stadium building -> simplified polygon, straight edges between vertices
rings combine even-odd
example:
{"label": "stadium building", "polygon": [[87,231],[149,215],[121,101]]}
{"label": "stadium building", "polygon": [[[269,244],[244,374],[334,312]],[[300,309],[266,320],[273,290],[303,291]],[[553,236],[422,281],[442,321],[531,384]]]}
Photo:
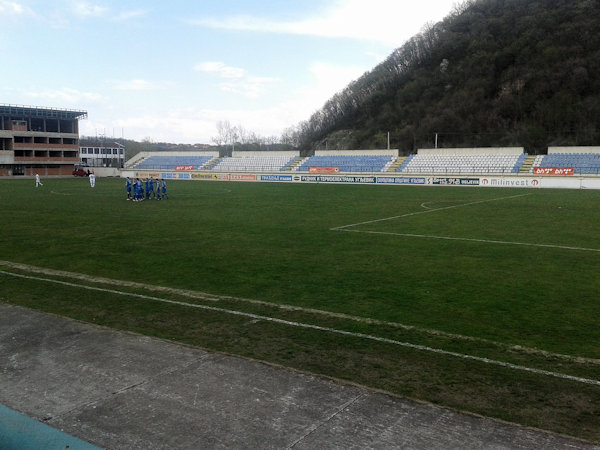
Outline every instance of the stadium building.
{"label": "stadium building", "polygon": [[42,176],[55,175],[71,175],[75,165],[79,163],[79,120],[87,118],[87,111],[76,110],[0,104],[0,176],[22,175],[29,176],[37,173]]}
{"label": "stadium building", "polygon": [[104,167],[123,168],[125,160],[125,147],[121,144],[116,142],[111,146],[98,142],[82,142],[80,148],[81,165],[91,167]]}

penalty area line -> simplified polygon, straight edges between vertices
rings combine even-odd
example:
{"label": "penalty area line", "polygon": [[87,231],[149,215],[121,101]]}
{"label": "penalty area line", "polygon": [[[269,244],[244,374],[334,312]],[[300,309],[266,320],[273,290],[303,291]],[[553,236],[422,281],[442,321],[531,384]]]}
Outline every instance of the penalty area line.
{"label": "penalty area line", "polygon": [[562,373],[529,367],[472,355],[464,354],[407,342],[400,341],[367,334],[346,331],[333,328],[281,319],[206,305],[196,304],[179,301],[103,288],[58,280],[13,273],[0,270],[0,274],[25,279],[57,284],[70,287],[75,287],[95,291],[138,298],[162,303],[175,305],[244,317],[294,327],[308,329],[361,339],[394,345],[415,350],[472,361],[525,372],[596,386],[600,386],[600,380],[579,377]]}
{"label": "penalty area line", "polygon": [[570,250],[593,252],[600,252],[600,249],[578,247],[550,244],[541,244],[521,242],[505,241],[486,239],[455,237],[446,236],[426,235],[403,233],[389,232],[362,230],[338,229],[334,229],[334,231],[338,231],[360,233],[406,237],[428,239],[448,240],[459,241],[476,242],[490,244],[524,246]]}
{"label": "penalty area line", "polygon": [[357,226],[386,221],[407,217],[425,214],[468,206],[502,200],[517,198],[531,195],[531,193],[527,193],[525,194],[521,194],[477,201],[431,209],[427,209],[424,211],[420,211],[384,218],[367,221],[330,228],[331,231],[345,231],[345,229]]}

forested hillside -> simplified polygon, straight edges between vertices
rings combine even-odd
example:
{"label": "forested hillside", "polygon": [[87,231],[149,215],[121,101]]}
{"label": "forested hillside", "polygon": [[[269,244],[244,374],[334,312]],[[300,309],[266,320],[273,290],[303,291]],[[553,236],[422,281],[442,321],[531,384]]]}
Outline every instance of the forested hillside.
{"label": "forested hillside", "polygon": [[461,4],[441,22],[425,26],[422,31],[392,53],[386,60],[339,92],[308,120],[294,128],[296,141],[302,149],[328,148],[381,148],[386,146],[389,131],[391,146],[407,154],[418,148],[433,147],[437,133],[439,147],[524,146],[529,153],[543,152],[550,145],[600,145],[600,0],[471,0]]}

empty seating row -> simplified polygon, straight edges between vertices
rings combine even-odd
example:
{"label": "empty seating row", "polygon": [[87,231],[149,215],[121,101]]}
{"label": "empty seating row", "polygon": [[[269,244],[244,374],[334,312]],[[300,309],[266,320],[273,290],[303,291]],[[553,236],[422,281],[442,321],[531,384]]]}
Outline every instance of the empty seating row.
{"label": "empty seating row", "polygon": [[407,173],[433,173],[466,174],[495,173],[499,174],[510,173],[517,173],[528,154],[499,155],[421,155],[417,154],[410,157],[398,168],[398,172]]}
{"label": "empty seating row", "polygon": [[[391,155],[317,155],[306,158],[303,163],[290,169],[301,172],[307,172],[314,168],[334,168],[341,172],[383,172],[390,170],[408,174],[419,173],[444,174],[499,174],[518,173],[528,154],[516,154],[440,155],[422,154],[410,155],[398,168],[390,167],[397,157]],[[272,172],[288,170],[297,159],[297,155],[236,155],[219,159],[210,155],[175,155],[171,156],[151,155],[134,165],[134,169],[173,170],[183,166],[197,170],[209,170],[217,172]],[[536,168],[572,168],[575,174],[600,174],[600,153],[551,153],[536,156],[529,172],[534,172]]]}
{"label": "empty seating row", "polygon": [[151,156],[134,165],[134,168],[139,169],[152,169],[173,170],[179,166],[193,166],[196,171],[213,159],[213,156]]}
{"label": "empty seating row", "polygon": [[383,172],[389,167],[395,158],[393,155],[366,155],[334,155],[336,156],[327,155],[311,156],[300,165],[295,170],[303,172],[308,172],[313,167],[321,168],[324,167],[338,168],[340,172]]}
{"label": "empty seating row", "polygon": [[296,157],[284,156],[255,156],[243,157],[235,156],[233,157],[224,157],[210,170],[220,172],[227,172],[231,171],[236,172],[250,171],[265,172],[283,171]]}
{"label": "empty seating row", "polygon": [[537,167],[548,168],[572,168],[575,175],[576,174],[600,174],[600,154],[596,153],[551,153],[547,155],[539,155],[534,162],[531,171],[533,172]]}

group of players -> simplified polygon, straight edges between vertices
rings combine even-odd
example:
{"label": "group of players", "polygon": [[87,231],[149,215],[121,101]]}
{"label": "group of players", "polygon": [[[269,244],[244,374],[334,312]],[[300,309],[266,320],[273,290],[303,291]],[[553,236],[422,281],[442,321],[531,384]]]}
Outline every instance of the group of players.
{"label": "group of players", "polygon": [[168,199],[166,180],[162,179],[156,179],[150,178],[143,180],[139,178],[136,178],[132,181],[128,176],[126,179],[126,184],[127,200],[131,200],[137,202],[153,198],[157,200]]}

